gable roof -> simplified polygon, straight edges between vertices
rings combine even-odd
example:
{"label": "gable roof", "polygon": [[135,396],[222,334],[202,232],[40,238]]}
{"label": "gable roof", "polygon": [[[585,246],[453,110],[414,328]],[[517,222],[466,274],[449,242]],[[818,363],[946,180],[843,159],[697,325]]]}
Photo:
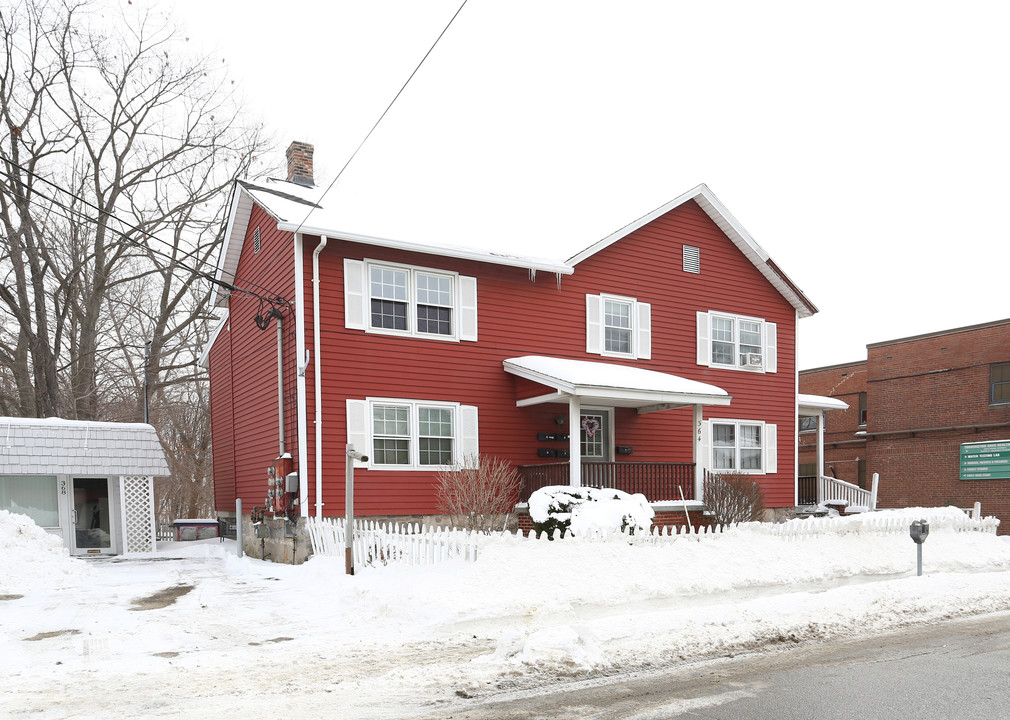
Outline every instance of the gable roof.
{"label": "gable roof", "polygon": [[[586,247],[583,238],[551,238],[549,245],[556,257],[544,257],[522,252],[525,248],[539,249],[549,246],[531,230],[527,244],[516,242],[512,249],[504,249],[495,241],[476,236],[468,246],[463,246],[381,237],[339,229],[344,222],[336,202],[327,207],[324,188],[314,186],[308,187],[287,181],[268,180],[255,182],[239,181],[236,186],[217,278],[230,283],[234,278],[253,205],[260,205],[277,223],[278,229],[383,247],[511,266],[566,275],[574,273],[577,264],[684,203],[694,199],[722,231],[796,310],[801,318],[817,313],[817,308],[781,270],[705,184],[701,184]],[[215,289],[212,302],[217,305],[225,305],[226,297]]]}
{"label": "gable roof", "polygon": [[53,418],[44,419],[0,417],[0,464],[5,474],[32,475],[141,475],[168,476],[170,472],[156,430],[150,424],[76,421]]}

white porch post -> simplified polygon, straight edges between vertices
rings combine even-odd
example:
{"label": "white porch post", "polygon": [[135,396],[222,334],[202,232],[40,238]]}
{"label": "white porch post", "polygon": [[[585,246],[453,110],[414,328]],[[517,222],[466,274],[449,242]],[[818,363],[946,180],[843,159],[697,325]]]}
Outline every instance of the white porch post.
{"label": "white porch post", "polygon": [[703,492],[704,464],[701,446],[702,432],[703,409],[701,405],[696,404],[692,406],[693,412],[693,424],[692,457],[694,464],[694,471],[695,475],[694,480],[695,489],[694,496],[694,500],[703,500]]}
{"label": "white porch post", "polygon": [[570,487],[581,487],[581,446],[580,442],[581,404],[579,396],[569,396],[569,455],[570,477]]}
{"label": "white porch post", "polygon": [[824,411],[819,411],[817,418],[817,433],[816,452],[817,472],[818,478],[824,474],[824,431],[825,415]]}

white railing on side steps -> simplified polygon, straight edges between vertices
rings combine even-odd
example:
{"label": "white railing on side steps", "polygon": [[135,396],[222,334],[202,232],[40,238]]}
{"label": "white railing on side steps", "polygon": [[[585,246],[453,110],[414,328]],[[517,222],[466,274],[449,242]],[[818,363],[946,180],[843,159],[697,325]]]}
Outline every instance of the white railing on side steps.
{"label": "white railing on side steps", "polygon": [[818,503],[822,504],[834,501],[841,501],[850,506],[866,507],[869,511],[876,511],[878,483],[879,485],[879,473],[874,473],[872,477],[872,490],[866,490],[854,484],[828,476],[821,475],[818,479]]}

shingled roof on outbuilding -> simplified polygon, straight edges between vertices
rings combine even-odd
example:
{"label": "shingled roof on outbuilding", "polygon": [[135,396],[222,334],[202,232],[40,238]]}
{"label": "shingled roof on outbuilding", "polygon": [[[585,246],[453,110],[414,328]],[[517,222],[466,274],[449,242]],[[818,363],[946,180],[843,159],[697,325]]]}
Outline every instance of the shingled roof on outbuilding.
{"label": "shingled roof on outbuilding", "polygon": [[5,474],[43,475],[125,475],[168,476],[170,471],[156,431],[150,424],[77,421],[54,418],[44,419],[0,417],[0,463]]}

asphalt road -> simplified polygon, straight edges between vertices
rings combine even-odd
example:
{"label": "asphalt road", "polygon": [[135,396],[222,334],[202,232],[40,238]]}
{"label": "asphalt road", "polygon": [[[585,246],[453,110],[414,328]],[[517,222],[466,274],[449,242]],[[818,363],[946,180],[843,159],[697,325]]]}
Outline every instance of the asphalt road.
{"label": "asphalt road", "polygon": [[893,634],[798,646],[785,650],[718,659],[655,672],[563,684],[519,693],[476,697],[444,709],[440,717],[455,720],[611,720],[666,720],[670,718],[807,720],[989,718],[1010,719],[1010,612],[911,628]]}

